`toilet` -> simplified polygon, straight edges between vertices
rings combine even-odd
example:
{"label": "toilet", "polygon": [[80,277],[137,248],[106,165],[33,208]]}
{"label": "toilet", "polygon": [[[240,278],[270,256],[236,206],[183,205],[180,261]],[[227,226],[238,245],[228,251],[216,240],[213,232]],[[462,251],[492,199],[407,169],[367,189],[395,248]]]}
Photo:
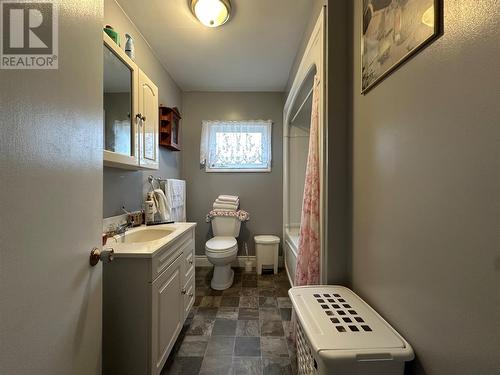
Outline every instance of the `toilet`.
{"label": "toilet", "polygon": [[234,272],[231,268],[231,264],[237,257],[238,247],[236,239],[240,231],[241,222],[237,217],[231,216],[217,216],[212,218],[211,223],[214,237],[207,241],[205,245],[205,251],[209,262],[214,265],[213,277],[211,283],[211,288],[217,290],[224,290],[228,288],[232,285],[234,277]]}

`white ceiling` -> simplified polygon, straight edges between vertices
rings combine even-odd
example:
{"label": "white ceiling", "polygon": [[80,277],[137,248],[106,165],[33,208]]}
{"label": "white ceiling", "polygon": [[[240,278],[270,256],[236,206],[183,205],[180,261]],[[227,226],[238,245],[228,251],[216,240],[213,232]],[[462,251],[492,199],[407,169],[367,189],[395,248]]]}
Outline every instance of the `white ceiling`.
{"label": "white ceiling", "polygon": [[312,10],[311,0],[232,0],[233,14],[229,22],[218,28],[213,29],[202,26],[194,17],[190,11],[187,0],[118,0],[123,9],[140,30],[180,88],[185,91],[284,91],[289,72],[301,41]]}

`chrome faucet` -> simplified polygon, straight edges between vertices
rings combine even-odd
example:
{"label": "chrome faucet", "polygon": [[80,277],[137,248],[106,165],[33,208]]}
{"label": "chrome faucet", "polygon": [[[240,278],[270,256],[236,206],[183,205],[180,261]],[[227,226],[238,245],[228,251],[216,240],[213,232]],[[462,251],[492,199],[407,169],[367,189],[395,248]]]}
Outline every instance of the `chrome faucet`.
{"label": "chrome faucet", "polygon": [[[121,210],[127,214],[127,222],[116,226],[116,227],[112,226],[108,227],[108,229],[105,233],[105,234],[107,238],[116,236],[117,235],[121,235],[125,233],[129,228],[134,227],[136,223],[134,219],[134,214],[126,210],[124,206],[121,207]],[[140,221],[137,223],[140,224]]]}
{"label": "chrome faucet", "polygon": [[123,234],[130,228],[134,225],[134,221],[132,219],[130,222],[118,225],[118,226],[112,229],[110,229],[105,233],[108,238],[110,237],[114,237],[114,236]]}

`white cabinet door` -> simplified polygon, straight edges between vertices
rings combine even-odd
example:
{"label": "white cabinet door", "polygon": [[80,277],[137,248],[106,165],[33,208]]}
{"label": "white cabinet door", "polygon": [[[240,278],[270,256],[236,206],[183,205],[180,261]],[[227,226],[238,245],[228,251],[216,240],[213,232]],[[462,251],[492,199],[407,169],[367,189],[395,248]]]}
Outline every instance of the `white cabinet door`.
{"label": "white cabinet door", "polygon": [[0,70],[0,77],[0,216],[0,375],[26,375],[39,374],[62,375],[101,375],[101,323],[102,263],[94,267],[89,267],[89,255],[93,247],[101,247],[103,187],[102,124],[102,44],[100,38],[102,19],[102,1],[87,1],[61,0],[56,2],[59,9],[59,47],[61,62],[58,70]]}
{"label": "white cabinet door", "polygon": [[140,122],[139,133],[139,140],[140,154],[139,163],[141,167],[151,169],[158,169],[159,165],[158,132],[158,89],[154,83],[148,78],[144,72],[139,70],[139,112],[143,118]]}
{"label": "white cabinet door", "polygon": [[182,254],[153,282],[152,289],[152,354],[152,369],[151,374],[159,374],[181,330],[184,319],[184,297],[182,293],[182,277],[181,270],[183,259]]}
{"label": "white cabinet door", "polygon": [[138,109],[138,67],[125,53],[107,34],[103,31],[103,67],[103,141],[104,165],[127,169],[139,169],[138,125],[138,120],[136,116]]}

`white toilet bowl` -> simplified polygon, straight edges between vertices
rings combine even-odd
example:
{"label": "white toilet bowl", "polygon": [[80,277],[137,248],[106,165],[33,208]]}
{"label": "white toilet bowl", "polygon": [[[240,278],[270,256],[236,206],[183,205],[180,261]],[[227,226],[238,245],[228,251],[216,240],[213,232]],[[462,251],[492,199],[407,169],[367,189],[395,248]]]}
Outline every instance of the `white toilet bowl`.
{"label": "white toilet bowl", "polygon": [[212,289],[219,290],[223,290],[228,288],[232,285],[234,277],[234,272],[231,268],[231,263],[236,260],[238,249],[237,242],[234,237],[226,236],[216,236],[207,241],[205,245],[205,252],[209,262],[214,265],[214,270],[211,285]]}

